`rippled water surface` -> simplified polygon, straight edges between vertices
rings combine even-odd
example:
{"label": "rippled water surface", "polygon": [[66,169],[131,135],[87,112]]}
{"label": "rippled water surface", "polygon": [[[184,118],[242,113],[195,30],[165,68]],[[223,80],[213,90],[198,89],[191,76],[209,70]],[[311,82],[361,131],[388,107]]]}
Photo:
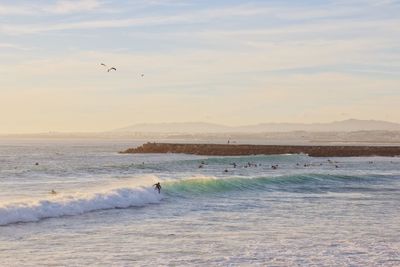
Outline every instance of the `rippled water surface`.
{"label": "rippled water surface", "polygon": [[[250,156],[242,157],[210,157],[175,154],[121,154],[117,152],[141,143],[136,141],[24,140],[0,140],[0,266],[156,266],[160,265],[173,266],[400,266],[400,158],[371,157],[367,158],[311,158],[305,155]],[[151,187],[156,181],[162,184],[161,195]]]}

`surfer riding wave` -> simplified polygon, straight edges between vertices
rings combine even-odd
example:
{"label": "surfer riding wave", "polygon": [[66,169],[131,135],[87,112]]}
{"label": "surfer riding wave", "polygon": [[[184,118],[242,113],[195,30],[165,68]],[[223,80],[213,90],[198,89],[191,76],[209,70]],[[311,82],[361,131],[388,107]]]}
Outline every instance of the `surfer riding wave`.
{"label": "surfer riding wave", "polygon": [[155,188],[156,191],[157,189],[159,194],[160,194],[161,188],[160,182],[157,183],[153,185]]}

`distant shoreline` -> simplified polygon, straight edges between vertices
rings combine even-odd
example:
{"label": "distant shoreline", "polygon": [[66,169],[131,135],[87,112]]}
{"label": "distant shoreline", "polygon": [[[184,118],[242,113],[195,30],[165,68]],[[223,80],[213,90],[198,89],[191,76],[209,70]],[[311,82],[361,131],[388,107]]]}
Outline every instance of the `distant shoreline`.
{"label": "distant shoreline", "polygon": [[334,146],[284,145],[259,145],[215,144],[188,144],[166,143],[147,143],[135,148],[130,148],[120,153],[178,153],[215,156],[232,156],[255,155],[293,154],[307,154],[313,157],[351,157],[374,156],[387,156],[389,157],[400,156],[400,146]]}

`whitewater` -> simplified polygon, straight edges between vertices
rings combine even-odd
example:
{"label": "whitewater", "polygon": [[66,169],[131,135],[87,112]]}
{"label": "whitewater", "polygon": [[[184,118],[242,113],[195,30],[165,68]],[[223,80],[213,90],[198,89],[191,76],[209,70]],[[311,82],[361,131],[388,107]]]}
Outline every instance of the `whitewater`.
{"label": "whitewater", "polygon": [[[177,154],[121,154],[117,152],[133,146],[140,145],[142,141],[114,140],[18,140],[0,139],[0,266],[264,266],[400,266],[400,158],[378,157],[343,158],[313,158],[306,155],[285,155],[230,157],[213,157]],[[152,186],[158,181],[162,187],[160,195]]]}

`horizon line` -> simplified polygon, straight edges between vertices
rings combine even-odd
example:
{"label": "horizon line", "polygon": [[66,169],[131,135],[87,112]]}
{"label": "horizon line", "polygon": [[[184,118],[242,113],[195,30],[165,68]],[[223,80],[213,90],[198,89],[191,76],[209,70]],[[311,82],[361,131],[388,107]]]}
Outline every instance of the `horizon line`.
{"label": "horizon line", "polygon": [[[190,121],[178,122],[174,121],[166,122],[145,122],[135,123],[127,126],[115,128],[110,130],[88,131],[83,130],[73,131],[63,131],[53,130],[33,132],[8,132],[0,133],[0,136],[27,135],[39,135],[62,134],[106,134],[115,132],[115,131],[139,125],[146,125],[169,124],[211,124],[216,126],[220,126],[230,128],[236,128],[254,126],[266,124],[271,124],[278,125],[276,124],[301,125],[315,125],[328,124],[349,121],[360,121],[381,122],[394,124],[398,124],[400,127],[400,122],[389,121],[385,120],[373,119],[363,119],[349,118],[347,119],[330,121],[328,122],[313,122],[309,123],[305,122],[262,122],[250,124],[243,125],[229,125],[212,122],[202,121]],[[280,131],[283,132],[291,132],[302,131],[307,132],[307,130],[294,130],[292,131]],[[378,130],[365,130],[368,131],[380,131]],[[138,131],[135,133],[146,133]],[[166,133],[161,131],[158,133]],[[202,133],[208,133],[206,131]],[[336,132],[342,132],[341,130]],[[170,132],[173,133],[173,131]]]}

